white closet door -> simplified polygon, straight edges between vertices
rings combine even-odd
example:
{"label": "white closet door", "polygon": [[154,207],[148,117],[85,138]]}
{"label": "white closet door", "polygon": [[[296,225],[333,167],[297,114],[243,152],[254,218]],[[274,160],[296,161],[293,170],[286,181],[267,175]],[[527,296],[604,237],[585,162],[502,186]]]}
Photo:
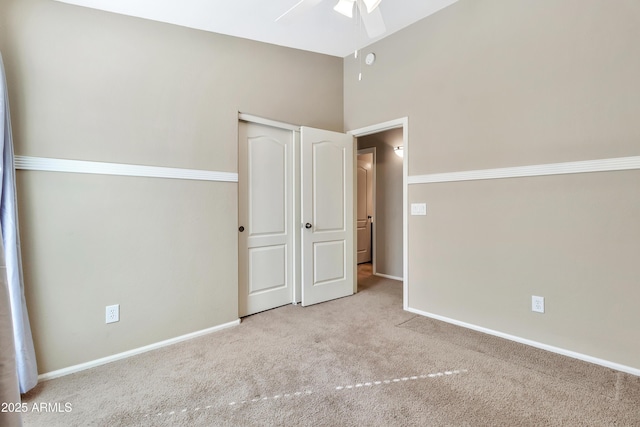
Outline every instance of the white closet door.
{"label": "white closet door", "polygon": [[302,304],[306,306],[353,294],[354,290],[354,236],[353,187],[354,142],[352,136],[313,128],[301,127],[302,227]]}
{"label": "white closet door", "polygon": [[293,131],[286,130],[255,123],[239,122],[239,316],[244,316],[291,303],[293,299],[293,264],[294,260],[293,229],[294,210],[293,199]]}

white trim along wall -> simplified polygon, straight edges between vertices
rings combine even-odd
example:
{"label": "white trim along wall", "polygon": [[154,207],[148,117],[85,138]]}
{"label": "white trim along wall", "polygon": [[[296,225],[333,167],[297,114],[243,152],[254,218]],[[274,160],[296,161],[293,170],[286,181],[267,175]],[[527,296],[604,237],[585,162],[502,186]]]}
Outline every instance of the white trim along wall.
{"label": "white trim along wall", "polygon": [[78,173],[146,177],[225,182],[238,182],[238,174],[236,173],[190,169],[137,165],[61,159],[24,156],[15,155],[14,169],[22,170]]}
{"label": "white trim along wall", "polygon": [[566,174],[596,172],[602,172],[640,169],[640,156],[635,156],[631,157],[627,157],[593,160],[536,165],[491,169],[477,170],[408,176],[408,184],[422,184],[476,180],[525,177]]}

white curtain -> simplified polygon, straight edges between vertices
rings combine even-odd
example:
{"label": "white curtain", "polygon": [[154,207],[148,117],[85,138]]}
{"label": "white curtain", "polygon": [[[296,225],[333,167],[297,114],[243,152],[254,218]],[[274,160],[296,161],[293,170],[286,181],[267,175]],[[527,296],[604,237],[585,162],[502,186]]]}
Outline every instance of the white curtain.
{"label": "white curtain", "polygon": [[6,269],[12,317],[18,376],[21,393],[25,393],[37,384],[37,368],[33,343],[24,294],[24,288],[18,226],[14,162],[13,146],[6,79],[4,64],[0,53],[0,147],[3,159],[0,176],[0,223],[5,259],[0,261],[6,265]]}

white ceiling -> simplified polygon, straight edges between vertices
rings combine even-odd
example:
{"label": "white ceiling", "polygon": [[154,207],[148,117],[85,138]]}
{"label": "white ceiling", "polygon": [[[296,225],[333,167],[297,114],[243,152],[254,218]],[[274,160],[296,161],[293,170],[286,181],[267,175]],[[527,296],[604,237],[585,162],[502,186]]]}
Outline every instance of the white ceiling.
{"label": "white ceiling", "polygon": [[296,4],[300,0],[56,0],[67,3],[208,31],[340,57],[345,57],[355,50],[387,36],[457,1],[458,0],[383,0],[379,6],[388,31],[377,39],[369,39],[364,29],[358,30],[354,21],[335,12],[332,8],[338,0],[322,0],[319,4],[285,23],[274,21],[283,13]]}

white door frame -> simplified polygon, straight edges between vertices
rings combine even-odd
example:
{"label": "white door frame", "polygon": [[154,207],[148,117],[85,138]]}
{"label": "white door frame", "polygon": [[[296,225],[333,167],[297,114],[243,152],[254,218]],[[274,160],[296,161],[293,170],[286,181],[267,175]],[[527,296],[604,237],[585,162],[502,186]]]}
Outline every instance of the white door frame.
{"label": "white door frame", "polygon": [[[370,148],[357,149],[356,156],[363,154],[367,154],[371,153],[373,158],[372,163],[372,212],[373,220],[371,229],[372,239],[372,270],[375,275],[376,271],[376,257],[377,253],[376,238],[376,224],[377,220],[376,201],[376,190],[377,192],[376,183],[376,147],[368,147]],[[356,157],[356,166],[358,160]],[[356,143],[356,149],[357,147],[357,141]],[[357,185],[356,187],[355,186],[357,192]]]}
{"label": "white door frame", "polygon": [[[403,309],[408,310],[408,281],[409,277],[408,272],[408,213],[407,205],[408,197],[408,185],[407,181],[408,173],[409,143],[408,117],[404,117],[398,119],[376,124],[346,132],[357,138],[393,129],[399,128],[403,128]],[[357,156],[354,156],[354,181],[356,178]],[[357,283],[354,283],[354,294],[357,290]],[[354,222],[356,219],[354,214],[354,216]],[[354,229],[356,228],[354,223]]]}

